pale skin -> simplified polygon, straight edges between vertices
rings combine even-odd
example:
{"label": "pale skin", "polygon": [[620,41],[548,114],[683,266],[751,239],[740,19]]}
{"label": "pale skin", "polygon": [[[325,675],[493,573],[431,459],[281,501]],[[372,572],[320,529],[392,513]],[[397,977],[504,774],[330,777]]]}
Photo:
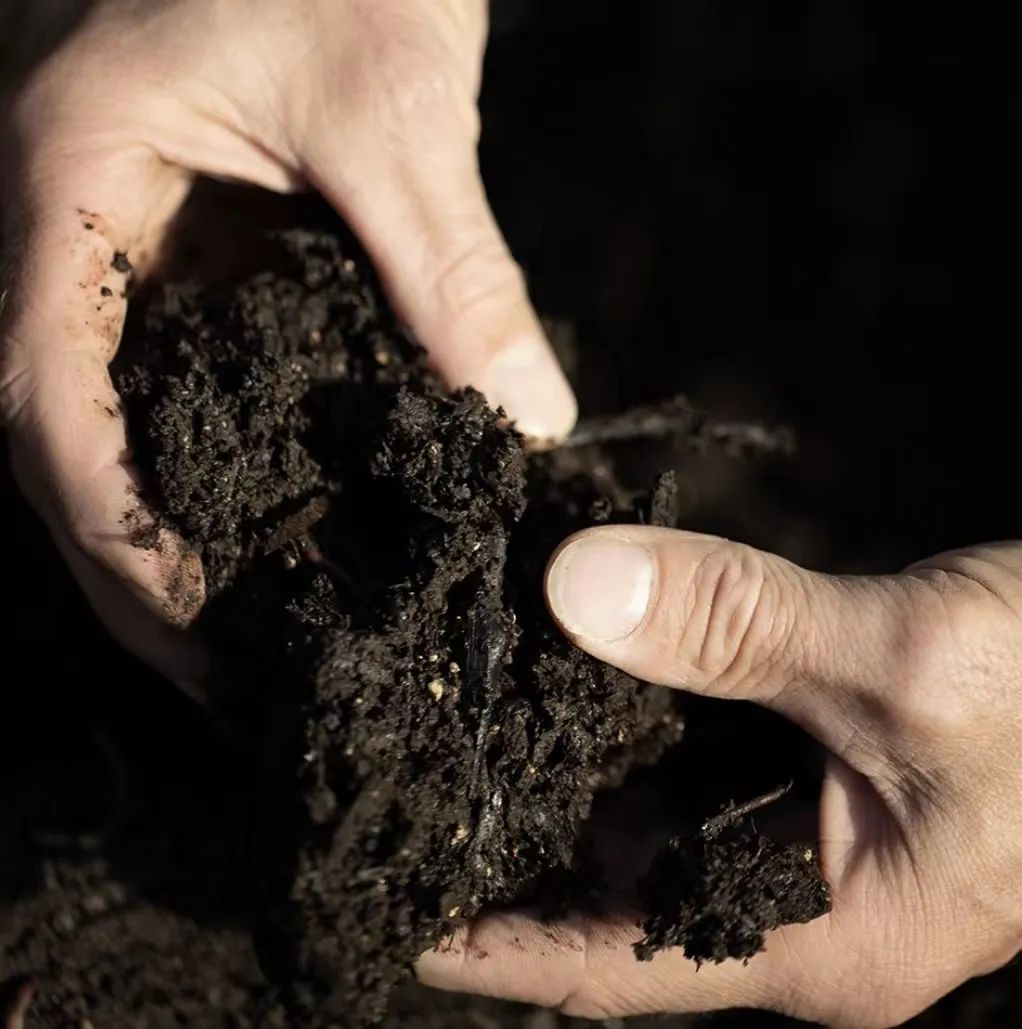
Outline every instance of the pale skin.
{"label": "pale skin", "polygon": [[[72,38],[40,67],[12,100],[4,142],[5,240],[11,249],[0,356],[0,401],[20,482],[110,630],[175,681],[188,686],[202,673],[185,633],[203,603],[201,567],[167,534],[157,552],[131,546],[124,516],[140,518],[126,433],[107,367],[120,339],[127,299],[114,255],[125,251],[141,276],[154,269],[168,226],[199,172],[284,192],[310,186],[321,190],[356,230],[380,271],[390,298],[451,384],[476,384],[533,438],[552,440],[570,431],[577,411],[486,202],[476,163],[478,85],[486,26],[483,0],[169,0],[100,3]],[[674,951],[639,964],[632,954],[636,925],[572,919],[552,933],[523,915],[488,916],[418,962],[419,977],[435,986],[517,998],[592,1017],[756,1005],[839,1026],[896,1026],[971,976],[998,968],[1022,947],[1022,543],[1003,543],[945,555],[888,578],[828,578],[731,542],[664,530],[605,527],[568,542],[551,563],[546,585],[552,613],[575,643],[600,658],[666,687],[759,702],[798,722],[831,752],[818,815],[821,861],[835,901],[829,916],[770,934],[765,951],[749,962],[697,968]]]}

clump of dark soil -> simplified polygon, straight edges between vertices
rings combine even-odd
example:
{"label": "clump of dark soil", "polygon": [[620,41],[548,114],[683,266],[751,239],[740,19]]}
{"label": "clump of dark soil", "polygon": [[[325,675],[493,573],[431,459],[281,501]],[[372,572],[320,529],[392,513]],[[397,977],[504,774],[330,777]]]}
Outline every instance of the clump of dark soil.
{"label": "clump of dark soil", "polygon": [[816,870],[818,859],[816,847],[799,844],[781,844],[756,830],[743,828],[743,818],[781,799],[794,785],[790,784],[739,805],[729,801],[721,813],[705,820],[697,833],[673,837],[656,855],[648,871],[638,882],[641,905],[649,914],[644,926],[646,935],[634,948],[639,960],[649,960],[658,950],[681,946],[686,956],[698,963],[709,961],[720,963],[730,958],[750,958],[763,949],[765,932],[783,925],[810,922],[830,909],[829,887]]}
{"label": "clump of dark soil", "polygon": [[[542,571],[556,544],[573,530],[607,521],[674,523],[675,479],[665,474],[640,496],[623,490],[597,446],[570,447],[531,457],[515,430],[474,391],[447,392],[382,304],[363,260],[337,226],[272,235],[265,269],[230,287],[168,286],[149,304],[132,365],[120,381],[151,506],[202,555],[209,597],[201,622],[218,666],[209,684],[210,705],[220,722],[267,770],[263,837],[240,874],[260,901],[254,929],[262,962],[296,1025],[360,1024],[383,1016],[389,993],[418,954],[486,906],[532,900],[589,901],[602,873],[579,837],[597,792],[619,785],[631,769],[652,764],[683,735],[678,695],[634,680],[578,651],[555,629],[541,598]],[[783,864],[769,844],[735,842],[668,850],[654,868],[648,947],[681,943],[706,957],[747,956],[760,946],[764,929],[822,911],[803,902],[820,884],[814,863]],[[700,419],[690,417],[683,427],[696,443],[709,435]],[[740,930],[721,917],[724,907],[736,911]]]}
{"label": "clump of dark soil", "polygon": [[818,858],[814,847],[781,844],[757,832],[732,830],[722,839],[708,839],[702,835],[675,838],[657,856],[651,868],[639,883],[644,909],[651,912],[643,927],[647,935],[634,947],[640,960],[649,960],[659,949],[682,947],[686,956],[700,963],[751,958],[763,949],[765,933],[782,925],[809,922],[830,910],[827,886],[815,872]]}

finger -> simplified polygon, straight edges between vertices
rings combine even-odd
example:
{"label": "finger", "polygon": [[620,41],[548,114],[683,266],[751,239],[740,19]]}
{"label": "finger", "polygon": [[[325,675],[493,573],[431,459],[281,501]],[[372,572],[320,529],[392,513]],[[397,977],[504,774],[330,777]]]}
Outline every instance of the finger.
{"label": "finger", "polygon": [[660,952],[649,961],[638,961],[633,946],[644,934],[634,921],[580,918],[558,923],[542,923],[518,912],[487,916],[421,956],[416,966],[417,977],[427,985],[447,990],[479,994],[555,1008],[568,1015],[585,1018],[623,1017],[656,1012],[702,1012],[738,1007],[788,1010],[797,1008],[805,1018],[821,1013],[813,979],[832,981],[839,970],[826,917],[808,925],[787,927],[768,934],[765,950],[746,963],[696,964],[677,949]]}
{"label": "finger", "polygon": [[585,531],[568,540],[555,555],[547,572],[546,591],[552,614],[576,645],[644,680],[724,698],[749,700],[769,706],[796,720],[841,755],[869,731],[887,732],[884,703],[895,702],[900,663],[909,644],[912,607],[906,584],[896,578],[836,578],[808,572],[772,555],[713,537],[650,527],[609,527]]}
{"label": "finger", "polygon": [[503,408],[524,434],[539,440],[557,440],[571,431],[578,413],[574,395],[553,353],[530,302],[522,272],[513,260],[490,209],[478,170],[473,132],[465,124],[473,122],[475,114],[459,116],[452,94],[443,91],[423,109],[414,101],[409,117],[433,128],[427,137],[420,126],[403,126],[395,133],[375,133],[361,146],[319,146],[310,157],[315,164],[309,174],[354,227],[373,259],[395,307],[430,354],[437,368],[452,386],[472,385],[481,390],[493,406]]}
{"label": "finger", "polygon": [[[130,274],[125,253],[144,254],[148,240],[180,203],[188,183],[144,154],[73,169],[74,175],[54,173],[35,182],[23,178],[14,246],[8,255],[7,298],[0,355],[0,404],[8,428],[15,470],[28,498],[46,522],[101,617],[119,637],[168,672],[177,664],[175,679],[196,675],[194,658],[166,637],[190,624],[203,600],[200,562],[165,530],[141,547],[152,522],[139,499],[120,403],[106,367],[118,347],[124,320]],[[80,183],[89,183],[88,196],[81,195]],[[139,612],[125,623],[126,610]],[[156,633],[142,632],[144,620]]]}

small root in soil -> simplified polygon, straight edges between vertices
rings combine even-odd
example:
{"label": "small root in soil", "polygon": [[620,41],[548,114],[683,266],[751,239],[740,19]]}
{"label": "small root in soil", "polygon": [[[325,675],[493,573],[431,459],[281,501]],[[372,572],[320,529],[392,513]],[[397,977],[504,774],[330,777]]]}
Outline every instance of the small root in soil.
{"label": "small root in soil", "polygon": [[785,796],[793,788],[793,779],[788,783],[762,795],[740,804],[730,801],[721,812],[703,822],[700,828],[700,834],[704,839],[711,840],[719,836],[727,829],[738,825],[744,817],[773,803]]}
{"label": "small root in soil", "polygon": [[682,438],[692,449],[701,450],[710,445],[718,446],[731,456],[759,456],[768,455],[791,456],[795,447],[794,433],[787,427],[772,428],[756,423],[715,421],[702,412],[685,397],[678,395],[658,405],[633,409],[617,415],[580,421],[576,428],[559,446],[567,449],[633,441],[649,441],[672,437]]}

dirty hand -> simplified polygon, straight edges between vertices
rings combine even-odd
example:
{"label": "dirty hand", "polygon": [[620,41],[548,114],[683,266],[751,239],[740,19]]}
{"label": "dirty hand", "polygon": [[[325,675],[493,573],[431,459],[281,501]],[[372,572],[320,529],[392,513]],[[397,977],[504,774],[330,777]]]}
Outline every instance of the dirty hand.
{"label": "dirty hand", "polygon": [[107,368],[123,330],[128,262],[143,276],[154,265],[169,225],[197,173],[283,191],[312,186],[322,191],[359,235],[378,268],[394,305],[452,384],[474,384],[533,437],[558,437],[571,429],[576,406],[528,300],[523,282],[489,210],[477,168],[477,94],[486,29],[486,0],[314,0],[300,5],[269,0],[112,0],[98,4],[70,40],[43,64],[12,100],[4,149],[5,307],[0,355],[0,413],[8,427],[18,477],[97,609],[115,634],[172,677],[187,681],[197,670],[185,666],[180,629],[192,621],[203,599],[201,566],[165,531],[155,551],[132,547],[128,529],[141,518],[121,411]]}
{"label": "dirty hand", "polygon": [[832,892],[833,912],[812,923],[782,928],[768,936],[767,949],[746,964],[695,965],[673,950],[640,964],[630,946],[641,934],[633,922],[577,918],[546,934],[524,915],[490,915],[419,961],[419,976],[432,985],[527,1000],[587,1017],[761,1006],[839,1027],[895,1026],[926,1007],[965,979],[998,968],[1022,947],[1022,544],[998,544],[941,556],[893,577],[839,578],[807,572],[782,560],[723,540],[653,528],[599,528],[570,539],[555,556],[546,579],[550,606],[561,627],[578,646],[642,679],[721,698],[757,701],[798,722],[830,750],[819,818],[821,861]]}

